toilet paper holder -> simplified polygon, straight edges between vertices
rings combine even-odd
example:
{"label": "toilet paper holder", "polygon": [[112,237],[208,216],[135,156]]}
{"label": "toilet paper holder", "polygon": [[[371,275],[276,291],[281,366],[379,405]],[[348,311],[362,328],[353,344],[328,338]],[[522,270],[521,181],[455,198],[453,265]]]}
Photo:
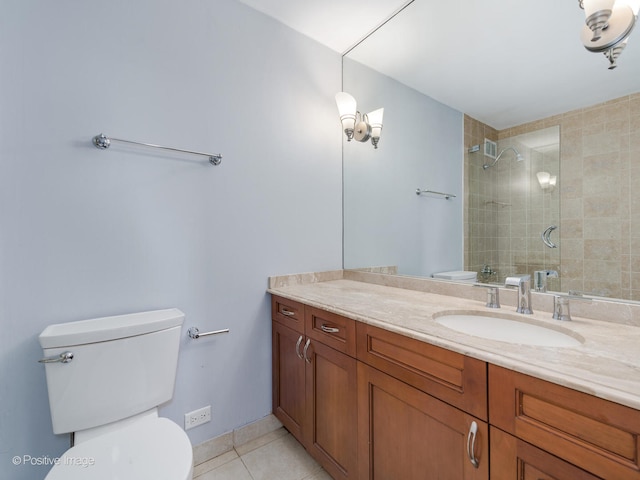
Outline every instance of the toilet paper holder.
{"label": "toilet paper holder", "polygon": [[213,331],[208,332],[200,333],[198,328],[196,327],[190,327],[187,332],[189,337],[192,339],[199,339],[197,338],[208,336],[221,334],[225,333],[229,333],[230,329],[224,329]]}

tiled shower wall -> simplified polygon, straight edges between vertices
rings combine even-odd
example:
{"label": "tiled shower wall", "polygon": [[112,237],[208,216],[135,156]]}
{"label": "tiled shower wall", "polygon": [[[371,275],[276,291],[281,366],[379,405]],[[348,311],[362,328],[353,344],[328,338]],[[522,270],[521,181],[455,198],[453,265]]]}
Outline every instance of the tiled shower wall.
{"label": "tiled shower wall", "polygon": [[[535,174],[544,171],[558,177],[559,169],[559,126],[553,127],[498,140],[497,152],[504,152],[497,161],[485,156],[482,150],[468,154],[469,227],[473,241],[468,243],[469,266],[480,273],[480,280],[502,283],[508,275],[530,273],[539,270],[559,270],[560,255],[558,249],[545,247],[540,235],[546,228],[559,223],[559,193],[555,189],[543,191]],[[549,289],[559,290],[559,280],[549,279]],[[508,148],[514,147],[524,157],[524,161],[516,161],[516,153]],[[476,122],[477,132],[493,133]],[[486,169],[482,168],[484,163],[493,165]],[[488,268],[494,273],[485,274]]]}
{"label": "tiled shower wall", "polygon": [[[552,238],[559,238],[561,291],[573,290],[611,297],[640,300],[640,176],[640,92],[610,101],[504,130],[497,131],[465,115],[465,146],[482,144],[484,137],[502,142],[512,137],[556,125],[560,126],[560,171],[556,190],[560,203],[560,218],[558,234]],[[480,194],[469,194],[474,169],[481,168],[482,162],[465,152],[465,217],[465,268],[477,270],[489,259],[494,260],[499,244],[484,240],[477,246],[472,232],[493,227],[491,214],[480,212],[480,202],[492,199],[483,198],[490,187],[479,185]]]}
{"label": "tiled shower wall", "polygon": [[[493,188],[488,176],[483,175],[482,162],[483,155],[482,151],[484,138],[497,142],[498,138],[498,131],[466,115],[464,115],[464,143],[465,147],[464,158],[464,200],[465,204],[464,215],[464,260],[465,270],[480,272],[485,264],[494,266],[498,261],[498,247],[496,239],[497,224],[496,209],[486,209],[487,203],[493,201]],[[479,144],[481,151],[476,153],[469,153],[468,148]],[[495,277],[490,281],[498,281]]]}

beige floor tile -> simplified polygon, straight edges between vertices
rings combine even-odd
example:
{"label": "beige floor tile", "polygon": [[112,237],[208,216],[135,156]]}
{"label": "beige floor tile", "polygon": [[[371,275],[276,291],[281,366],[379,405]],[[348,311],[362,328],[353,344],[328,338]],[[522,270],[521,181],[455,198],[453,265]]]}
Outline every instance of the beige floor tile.
{"label": "beige floor tile", "polygon": [[286,435],[240,457],[254,480],[300,480],[321,471],[321,467],[308,455],[304,449],[291,435]]}
{"label": "beige floor tile", "polygon": [[194,480],[253,480],[251,476],[240,458],[236,458],[236,459],[226,463],[210,471],[209,471],[198,477]]}
{"label": "beige floor tile", "polygon": [[193,450],[194,458],[194,463],[198,465],[232,450],[233,450],[233,435],[231,431],[218,437],[209,440],[201,444],[194,446]]}
{"label": "beige floor tile", "polygon": [[259,420],[233,431],[233,442],[235,446],[246,444],[252,440],[267,434],[282,427],[282,423],[272,414],[271,414]]}
{"label": "beige floor tile", "polygon": [[193,476],[195,478],[207,472],[217,468],[224,464],[232,461],[239,458],[239,456],[236,451],[232,450],[216,457],[208,461],[195,466]]}
{"label": "beige floor tile", "polygon": [[246,443],[242,445],[236,446],[235,450],[237,451],[238,455],[242,456],[267,444],[282,437],[287,435],[288,433],[284,428],[280,428],[267,434]]}
{"label": "beige floor tile", "polygon": [[304,480],[333,480],[331,476],[324,470],[322,470],[303,479]]}

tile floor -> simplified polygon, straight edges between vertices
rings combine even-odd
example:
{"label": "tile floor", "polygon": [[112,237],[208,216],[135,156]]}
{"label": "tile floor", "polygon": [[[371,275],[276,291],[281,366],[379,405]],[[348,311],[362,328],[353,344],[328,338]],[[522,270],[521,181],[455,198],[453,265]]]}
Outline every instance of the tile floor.
{"label": "tile floor", "polygon": [[308,454],[304,449],[284,428],[280,428],[199,465],[194,468],[194,480],[331,480],[330,476]]}

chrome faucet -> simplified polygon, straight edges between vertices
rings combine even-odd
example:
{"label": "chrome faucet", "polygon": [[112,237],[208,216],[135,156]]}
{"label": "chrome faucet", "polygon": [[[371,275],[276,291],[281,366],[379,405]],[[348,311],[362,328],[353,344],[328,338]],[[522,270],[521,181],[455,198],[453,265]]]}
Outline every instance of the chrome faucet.
{"label": "chrome faucet", "polygon": [[531,308],[531,277],[528,273],[524,275],[512,276],[506,278],[505,283],[505,287],[517,287],[518,291],[518,300],[517,313],[528,314],[532,314],[533,312]]}
{"label": "chrome faucet", "polygon": [[558,272],[554,270],[543,270],[539,271],[534,271],[534,290],[537,292],[547,292],[547,278],[558,278]]}

